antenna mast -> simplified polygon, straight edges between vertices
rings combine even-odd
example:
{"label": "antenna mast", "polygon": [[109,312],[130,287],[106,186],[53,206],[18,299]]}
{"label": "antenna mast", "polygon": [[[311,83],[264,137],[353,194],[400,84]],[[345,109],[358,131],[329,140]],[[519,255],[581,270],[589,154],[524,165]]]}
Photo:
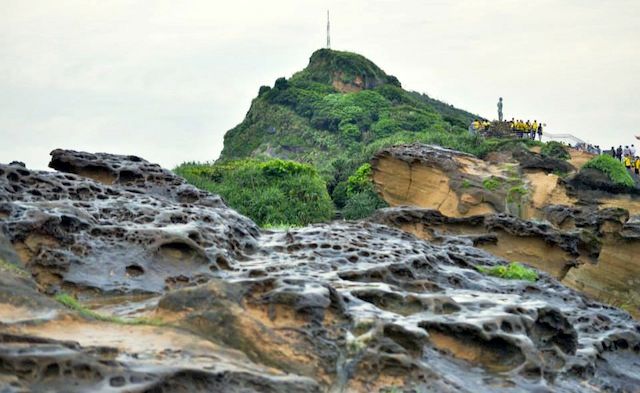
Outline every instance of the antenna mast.
{"label": "antenna mast", "polygon": [[329,10],[327,10],[327,39],[326,48],[329,49],[331,48],[330,37],[330,25],[329,14]]}

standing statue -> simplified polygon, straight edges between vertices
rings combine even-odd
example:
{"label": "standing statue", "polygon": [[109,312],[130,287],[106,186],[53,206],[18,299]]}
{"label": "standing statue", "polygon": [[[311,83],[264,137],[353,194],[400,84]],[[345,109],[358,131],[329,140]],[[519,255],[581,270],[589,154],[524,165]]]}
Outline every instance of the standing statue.
{"label": "standing statue", "polygon": [[501,123],[503,120],[503,98],[499,96],[499,100],[497,104],[498,112],[498,119]]}

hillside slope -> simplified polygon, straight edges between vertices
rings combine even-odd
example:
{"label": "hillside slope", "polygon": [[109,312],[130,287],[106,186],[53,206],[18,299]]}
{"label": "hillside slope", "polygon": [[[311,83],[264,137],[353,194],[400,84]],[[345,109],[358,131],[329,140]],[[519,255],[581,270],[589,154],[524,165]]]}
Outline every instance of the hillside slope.
{"label": "hillside slope", "polygon": [[245,119],[225,135],[224,146],[220,159],[224,161],[249,157],[277,157],[315,164],[328,180],[335,174],[337,161],[346,159],[354,162],[351,169],[370,158],[380,147],[401,142],[422,141],[447,145],[464,144],[469,137],[466,132],[466,126],[477,116],[421,94],[404,90],[396,77],[387,74],[372,62],[359,54],[325,49],[320,49],[312,54],[308,66],[288,79],[280,78],[276,81],[274,87],[262,86],[257,97],[253,101]]}

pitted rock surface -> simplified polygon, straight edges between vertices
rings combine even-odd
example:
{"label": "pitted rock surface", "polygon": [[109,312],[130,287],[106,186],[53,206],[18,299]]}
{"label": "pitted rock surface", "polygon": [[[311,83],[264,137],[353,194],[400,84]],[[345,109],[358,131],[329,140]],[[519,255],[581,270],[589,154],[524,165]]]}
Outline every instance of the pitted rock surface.
{"label": "pitted rock surface", "polygon": [[[148,393],[191,392],[195,393],[224,392],[240,393],[285,392],[315,393],[320,391],[318,385],[310,379],[283,375],[269,375],[269,370],[258,367],[243,369],[228,365],[217,365],[215,359],[205,368],[198,367],[195,360],[190,364],[180,364],[180,353],[167,352],[154,362],[144,362],[119,353],[118,348],[102,347],[83,347],[72,341],[47,340],[36,337],[5,334],[0,333],[0,388],[6,393],[35,392],[68,392],[72,393],[97,392]],[[153,364],[160,361],[165,364]]]}
{"label": "pitted rock surface", "polygon": [[[625,313],[593,302],[545,275],[536,283],[498,279],[482,275],[474,266],[493,266],[506,263],[483,251],[468,245],[430,244],[401,231],[373,223],[334,223],[281,232],[263,233],[258,253],[233,265],[226,278],[228,285],[210,284],[169,294],[160,302],[160,308],[185,314],[180,326],[237,348],[245,348],[258,360],[277,365],[290,372],[320,378],[343,380],[332,387],[352,391],[378,390],[389,380],[407,389],[431,388],[435,391],[478,392],[530,390],[546,386],[555,391],[590,391],[579,382],[583,378],[594,382],[593,392],[603,383],[621,392],[640,381],[632,372],[606,381],[595,375],[601,359],[638,359],[640,348],[640,327]],[[304,365],[288,364],[278,357],[275,343],[263,348],[264,341],[287,341],[297,356],[306,355]],[[230,335],[221,334],[228,325],[240,326]],[[343,374],[330,376],[337,364]],[[263,339],[255,340],[252,334],[261,331]]]}
{"label": "pitted rock surface", "polygon": [[621,304],[635,316],[640,315],[640,266],[635,259],[640,251],[640,243],[638,217],[630,217],[626,210],[615,208],[598,209],[594,207],[550,206],[544,210],[549,221],[525,221],[504,214],[455,218],[447,217],[434,210],[405,207],[382,209],[372,216],[369,220],[400,228],[430,241],[448,244],[471,244],[512,261],[523,262],[548,272],[567,285],[596,298],[614,304]]}
{"label": "pitted rock surface", "polygon": [[[213,271],[226,267],[227,260],[255,251],[258,229],[253,222],[225,206],[219,197],[199,191],[171,173],[140,159],[130,160],[126,157],[99,155],[97,166],[105,162],[119,162],[121,167],[133,172],[144,174],[134,183],[106,185],[87,178],[72,174],[28,170],[14,165],[0,165],[0,228],[14,245],[23,262],[34,275],[37,282],[50,292],[63,288],[69,291],[87,290],[120,293],[143,292],[160,293],[168,288],[207,281]],[[149,185],[138,184],[142,179],[150,179]],[[185,202],[184,195],[189,195],[189,203]],[[63,155],[69,160],[76,155]],[[56,150],[54,156],[63,154]],[[152,174],[144,173],[149,168]],[[66,161],[70,167],[73,161]]]}
{"label": "pitted rock surface", "polygon": [[434,145],[427,145],[419,143],[412,144],[395,146],[384,149],[378,152],[373,160],[386,156],[391,156],[406,162],[420,162],[425,164],[442,168],[449,171],[454,171],[460,167],[458,163],[454,160],[454,157],[464,157],[472,159],[478,159],[474,156],[463,152],[444,148]]}
{"label": "pitted rock surface", "polygon": [[571,227],[591,229],[598,232],[602,232],[604,224],[612,224],[616,227],[620,227],[628,222],[630,218],[629,212],[621,208],[599,208],[596,206],[587,206],[581,207],[577,206],[557,205],[551,205],[544,208],[544,218],[557,227]]}
{"label": "pitted rock surface", "polygon": [[185,180],[162,168],[157,164],[149,162],[137,156],[127,156],[102,153],[89,153],[58,149],[51,152],[50,167],[61,172],[77,174],[83,177],[87,177],[108,185],[116,185],[127,191],[149,194],[164,197],[180,203],[196,203],[200,205],[215,207],[226,207],[219,196],[204,192],[188,184]]}
{"label": "pitted rock surface", "polygon": [[[508,280],[482,275],[476,268],[503,265],[507,262],[452,235],[445,243],[428,242],[393,227],[369,222],[337,222],[284,231],[261,231],[250,221],[222,205],[177,202],[173,189],[179,180],[162,182],[143,193],[144,186],[107,185],[71,174],[35,172],[16,166],[0,166],[1,228],[23,259],[21,268],[31,273],[37,282],[28,289],[39,304],[24,306],[31,311],[51,301],[44,293],[74,289],[82,296],[100,300],[108,293],[146,292],[150,297],[144,310],[129,305],[130,314],[160,318],[164,326],[130,326],[71,317],[72,311],[64,308],[59,315],[36,323],[37,318],[0,324],[0,391],[37,391],[46,386],[54,390],[136,392],[272,391],[311,392],[508,392],[531,391],[584,392],[635,392],[640,384],[637,365],[640,354],[640,327],[626,312],[594,302],[543,273],[537,282]],[[544,229],[527,227],[533,233]]]}
{"label": "pitted rock surface", "polygon": [[[446,217],[437,210],[406,207],[380,209],[369,218],[370,221],[397,227],[404,224],[421,223],[426,226],[446,225],[475,227],[484,229],[488,233],[495,231],[503,231],[517,237],[543,239],[546,243],[559,248],[576,257],[585,252],[597,259],[600,250],[598,242],[588,242],[581,231],[563,231],[547,222],[521,220],[516,217],[504,214],[499,214],[465,217]],[[476,244],[484,239],[478,238]]]}

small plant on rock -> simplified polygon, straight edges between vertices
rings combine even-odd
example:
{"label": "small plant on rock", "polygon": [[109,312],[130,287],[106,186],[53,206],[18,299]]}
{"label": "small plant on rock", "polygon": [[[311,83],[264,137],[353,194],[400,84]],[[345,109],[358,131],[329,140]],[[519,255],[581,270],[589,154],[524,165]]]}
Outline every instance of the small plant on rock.
{"label": "small plant on rock", "polygon": [[65,293],[59,293],[53,298],[57,301],[68,308],[76,312],[81,316],[88,319],[93,319],[99,321],[106,322],[129,325],[152,325],[159,326],[163,324],[160,320],[156,319],[142,318],[125,319],[117,316],[107,315],[101,314],[89,309],[72,296]]}
{"label": "small plant on rock", "polygon": [[1,258],[0,259],[0,272],[5,271],[21,277],[29,277],[30,275],[29,273],[18,266],[8,262]]}
{"label": "small plant on rock", "polygon": [[483,187],[489,191],[493,191],[499,188],[502,184],[500,179],[493,177],[482,180],[484,181],[483,182]]}
{"label": "small plant on rock", "polygon": [[477,267],[477,270],[485,274],[506,279],[513,279],[530,281],[534,282],[538,279],[538,275],[536,271],[517,262],[513,262],[505,266],[505,265],[490,267]]}
{"label": "small plant on rock", "polygon": [[518,185],[510,188],[507,194],[507,202],[511,203],[520,201],[522,197],[524,197],[528,192],[526,188],[522,185]]}

